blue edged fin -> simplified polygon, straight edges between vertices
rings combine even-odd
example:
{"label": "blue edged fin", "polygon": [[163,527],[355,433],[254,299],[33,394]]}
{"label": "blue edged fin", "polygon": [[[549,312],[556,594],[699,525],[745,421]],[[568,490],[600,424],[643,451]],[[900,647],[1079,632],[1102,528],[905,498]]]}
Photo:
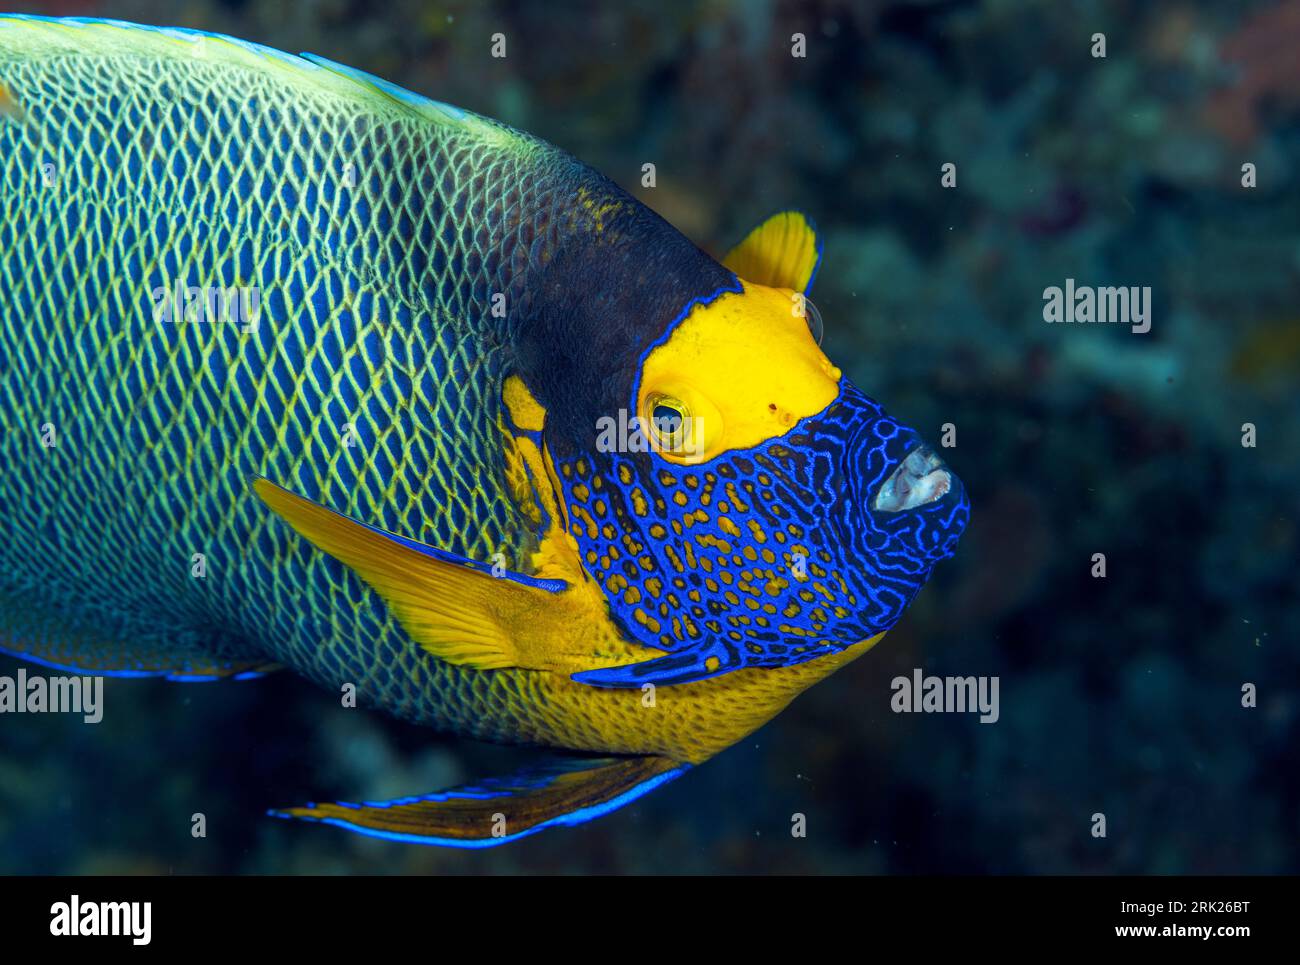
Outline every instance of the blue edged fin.
{"label": "blue edged fin", "polygon": [[800,211],[785,211],[772,216],[750,232],[744,240],[727,254],[722,264],[747,282],[777,288],[785,288],[806,294],[811,288],[822,258],[822,246],[811,220]]}
{"label": "blue edged fin", "polygon": [[562,605],[554,605],[568,585],[562,581],[536,578],[492,567],[367,525],[258,477],[252,486],[264,503],[310,543],[352,569],[381,596],[409,634],[422,647],[443,661],[482,670],[518,667],[545,669],[548,655],[524,651],[534,634],[521,632],[567,616]]}
{"label": "blue edged fin", "polygon": [[271,816],[304,820],[336,826],[359,834],[409,843],[464,848],[492,847],[514,841],[550,827],[579,825],[616,810],[685,772],[690,767],[660,756],[615,758],[561,758],[511,775],[428,795],[381,802],[312,804],[270,811]]}
{"label": "blue edged fin", "polygon": [[519,669],[548,671],[568,675],[588,668],[635,661],[660,651],[627,642],[609,617],[607,604],[598,587],[578,571],[575,582],[530,576],[487,565],[372,527],[259,478],[253,481],[254,490],[266,505],[315,547],[347,566],[378,593],[414,643],[439,660],[477,670]]}
{"label": "blue edged fin", "polygon": [[65,608],[44,604],[38,598],[0,592],[0,652],[60,672],[113,677],[163,677],[174,681],[193,682],[254,678],[281,668],[277,664],[259,657],[224,659],[217,655],[223,648],[221,641],[205,640],[196,635],[155,633],[146,628],[124,625],[110,617],[93,618],[69,614]]}

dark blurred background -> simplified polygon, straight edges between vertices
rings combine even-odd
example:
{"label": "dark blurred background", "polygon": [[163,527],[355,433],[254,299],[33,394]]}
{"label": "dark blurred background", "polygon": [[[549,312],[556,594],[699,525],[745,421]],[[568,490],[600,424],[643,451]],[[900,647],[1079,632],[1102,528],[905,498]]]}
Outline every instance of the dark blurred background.
{"label": "dark blurred background", "polygon": [[[936,441],[945,422],[956,425],[957,446],[945,454],[972,494],[973,522],[955,560],[944,563],[895,631],[875,651],[815,688],[752,738],[634,806],[577,830],[557,830],[484,853],[404,846],[262,817],[265,807],[319,799],[374,799],[421,793],[511,767],[521,752],[465,742],[354,710],[288,673],[255,682],[201,685],[108,680],[105,719],[0,716],[0,872],[370,872],[1271,873],[1300,871],[1298,508],[1300,489],[1300,2],[1222,3],[1055,0],[968,2],[449,2],[68,1],[14,6],[18,12],[107,17],[220,31],[294,52],[312,51],[554,141],[623,185],[718,256],[771,212],[797,206],[817,221],[826,251],[813,296],[826,322],[826,352],[893,414]],[[1071,276],[1081,284],[1152,286],[1152,330],[1044,324],[1042,290]],[[912,671],[1000,677],[1001,720],[890,712],[890,680]],[[208,838],[190,838],[191,813],[207,814]],[[508,57],[490,57],[490,35],[507,34]],[[658,187],[639,188],[644,162],[656,163]],[[1108,578],[1090,577],[1093,553],[1107,554]],[[943,163],[957,164],[957,188],[940,188]],[[1258,708],[1240,706],[1245,682],[1258,686]],[[807,57],[790,56],[792,33],[807,35]],[[807,815],[807,838],[790,836],[793,813]],[[1091,837],[1093,813],[1107,815],[1107,838]],[[1092,34],[1106,34],[1107,57],[1091,57]],[[1257,165],[1258,187],[1241,187],[1245,162]],[[1258,447],[1242,448],[1244,422],[1257,426]]]}

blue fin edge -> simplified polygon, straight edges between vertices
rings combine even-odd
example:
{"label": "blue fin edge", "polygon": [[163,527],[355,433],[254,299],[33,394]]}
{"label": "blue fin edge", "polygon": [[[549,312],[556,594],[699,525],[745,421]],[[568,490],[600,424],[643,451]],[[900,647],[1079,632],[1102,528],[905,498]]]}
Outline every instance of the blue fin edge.
{"label": "blue fin edge", "polygon": [[[631,788],[614,798],[599,805],[581,809],[544,821],[524,831],[495,838],[474,840],[450,839],[389,832],[359,826],[337,818],[314,818],[291,815],[272,809],[266,815],[277,818],[329,825],[364,836],[404,843],[475,850],[500,846],[524,838],[548,828],[564,826],[569,827],[581,825],[620,809],[691,769],[691,765],[683,764]],[[480,795],[439,792],[421,797],[405,798],[387,802],[374,802],[361,805],[344,802],[335,802],[338,806],[347,808],[396,806],[425,800],[438,801],[460,798],[476,798]]]}
{"label": "blue fin edge", "polygon": [[361,70],[336,63],[318,55],[304,53],[297,56],[275,48],[220,33],[192,28],[151,26],[112,18],[84,17],[56,17],[39,15],[0,13],[0,20],[24,21],[75,26],[93,26],[100,25],[161,34],[179,40],[193,41],[204,38],[212,38],[233,44],[257,55],[271,57],[293,66],[310,70],[323,70],[340,74],[352,80],[373,86],[395,100],[415,108],[434,108],[453,120],[461,120],[469,116],[469,112],[413,92]]}
{"label": "blue fin edge", "polygon": [[227,676],[189,674],[182,671],[109,670],[84,668],[69,664],[61,664],[1,645],[0,653],[19,660],[72,675],[129,679],[163,678],[169,681],[193,683],[256,679],[267,675],[273,671],[247,671]]}
{"label": "blue fin edge", "polygon": [[824,252],[824,242],[815,222],[803,209],[789,209],[796,210],[804,218],[810,230],[813,234],[816,244],[816,257],[813,269],[804,288],[803,295],[809,295],[822,265]]}

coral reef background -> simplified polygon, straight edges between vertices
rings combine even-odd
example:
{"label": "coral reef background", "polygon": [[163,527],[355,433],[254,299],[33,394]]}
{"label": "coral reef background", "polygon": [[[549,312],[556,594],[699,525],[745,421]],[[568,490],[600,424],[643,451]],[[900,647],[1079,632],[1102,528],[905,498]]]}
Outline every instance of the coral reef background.
{"label": "coral reef background", "polygon": [[[17,12],[99,16],[220,31],[292,51],[309,50],[543,136],[617,181],[717,255],[771,212],[797,206],[818,222],[826,253],[812,296],[826,322],[826,351],[866,392],[935,441],[950,422],[958,445],[944,453],[971,491],[974,520],[956,559],[942,566],[900,624],[874,652],[810,691],[751,739],[630,808],[577,830],[554,830],[505,848],[468,852],[403,846],[263,817],[265,807],[322,798],[379,799],[426,792],[512,766],[525,752],[465,742],[352,709],[290,674],[219,686],[108,680],[101,725],[66,716],[0,716],[0,872],[473,873],[485,872],[1260,873],[1300,872],[1300,593],[1300,57],[1300,4],[1049,0],[925,0],[470,2],[60,0],[16,5]],[[1043,290],[1073,277],[1081,284],[1151,286],[1152,331],[1043,322]],[[890,681],[919,667],[927,673],[1000,677],[1001,718],[892,713]],[[491,34],[507,35],[507,58],[490,57]],[[657,165],[657,187],[640,187],[643,163]],[[957,165],[957,187],[940,186],[941,165]],[[1107,554],[1107,577],[1091,577],[1093,553]],[[195,812],[207,815],[207,838],[190,837]],[[806,35],[807,57],[791,57],[793,33]],[[1242,447],[1242,424],[1256,425],[1258,446]],[[1258,707],[1241,706],[1246,682],[1258,687]],[[1095,812],[1107,816],[1107,837],[1091,836]],[[1242,187],[1244,163],[1256,165],[1257,187]],[[1093,57],[1093,34],[1106,34],[1107,57]],[[807,837],[791,836],[794,814],[806,816]]]}

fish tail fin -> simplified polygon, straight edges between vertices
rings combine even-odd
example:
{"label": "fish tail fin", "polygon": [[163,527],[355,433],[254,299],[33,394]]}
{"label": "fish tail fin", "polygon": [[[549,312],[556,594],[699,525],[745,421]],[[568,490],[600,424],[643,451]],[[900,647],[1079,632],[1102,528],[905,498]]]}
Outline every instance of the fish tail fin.
{"label": "fish tail fin", "polygon": [[313,804],[269,811],[272,816],[329,824],[360,834],[410,843],[467,848],[491,847],[513,841],[550,827],[579,825],[620,808],[683,773],[689,766],[659,756],[612,758],[557,758],[546,764],[509,775],[428,795],[383,802]]}

